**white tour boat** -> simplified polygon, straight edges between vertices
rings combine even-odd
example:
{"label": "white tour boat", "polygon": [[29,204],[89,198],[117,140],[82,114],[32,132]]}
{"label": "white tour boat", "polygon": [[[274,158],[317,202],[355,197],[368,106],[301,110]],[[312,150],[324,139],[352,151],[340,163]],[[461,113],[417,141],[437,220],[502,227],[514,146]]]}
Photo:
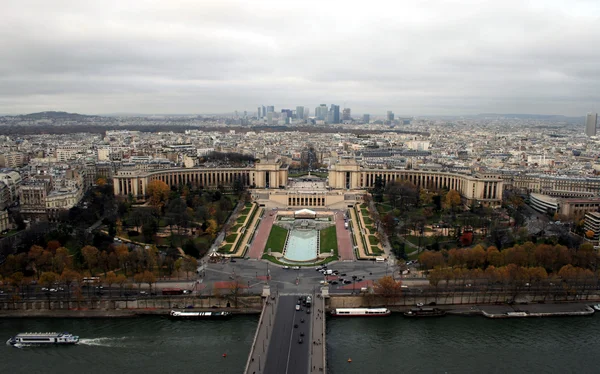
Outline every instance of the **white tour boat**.
{"label": "white tour boat", "polygon": [[330,313],[334,316],[355,317],[366,317],[389,316],[392,312],[386,308],[337,308]]}
{"label": "white tour boat", "polygon": [[10,338],[7,342],[7,344],[12,345],[40,345],[44,344],[65,345],[71,345],[79,343],[79,337],[68,333],[62,333],[50,332],[48,333],[20,333]]}
{"label": "white tour boat", "polygon": [[178,319],[225,319],[231,317],[231,313],[226,311],[209,312],[189,311],[180,311],[172,310],[169,315],[171,318]]}

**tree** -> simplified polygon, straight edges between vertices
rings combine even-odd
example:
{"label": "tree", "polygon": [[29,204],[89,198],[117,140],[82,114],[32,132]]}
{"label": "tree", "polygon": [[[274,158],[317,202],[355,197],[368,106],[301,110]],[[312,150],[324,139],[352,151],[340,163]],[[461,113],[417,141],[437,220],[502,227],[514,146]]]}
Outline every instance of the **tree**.
{"label": "tree", "polygon": [[59,275],[53,272],[45,272],[43,273],[42,273],[39,280],[42,285],[48,288],[49,288],[55,284],[58,280],[59,279]]}
{"label": "tree", "polygon": [[128,280],[126,276],[122,274],[118,274],[116,278],[115,283],[119,285],[120,293],[121,297],[122,295],[123,287]]}
{"label": "tree", "polygon": [[104,283],[108,286],[109,290],[109,295],[110,297],[112,293],[111,289],[113,284],[117,283],[117,275],[113,272],[111,271],[106,274],[104,278]]}
{"label": "tree", "polygon": [[94,275],[94,270],[97,265],[98,265],[99,255],[99,251],[96,247],[90,246],[89,245],[82,248],[81,249],[81,253],[83,257],[85,263],[92,276]]}
{"label": "tree", "polygon": [[62,273],[65,268],[72,268],[72,258],[69,253],[68,249],[64,247],[60,247],[56,249],[55,254],[53,260],[53,270],[57,273]]}
{"label": "tree", "polygon": [[218,228],[217,223],[214,219],[209,219],[207,222],[208,226],[206,230],[207,233],[213,238],[215,238],[218,232]]}
{"label": "tree", "polygon": [[587,230],[585,234],[586,238],[591,239],[592,239],[594,235],[594,231],[592,230]]}
{"label": "tree", "polygon": [[196,271],[196,270],[198,266],[198,261],[194,258],[190,256],[186,256],[184,259],[183,265],[183,269],[186,273],[186,279],[189,279],[189,273],[192,272]]}
{"label": "tree", "polygon": [[443,266],[444,262],[444,258],[442,252],[430,251],[425,251],[419,255],[419,261],[422,266],[426,269],[430,269],[434,268],[438,266]]}
{"label": "tree", "polygon": [[152,286],[156,281],[156,279],[155,274],[147,270],[143,272],[143,281],[149,285],[149,288],[152,293]]}
{"label": "tree", "polygon": [[71,290],[71,286],[74,282],[78,281],[81,277],[80,273],[74,270],[66,268],[61,274],[60,278],[62,282],[66,285],[67,289],[67,295],[70,300]]}
{"label": "tree", "polygon": [[455,190],[450,190],[446,195],[445,199],[445,203],[448,208],[453,212],[454,212],[457,207],[461,205],[461,198],[459,193]]}
{"label": "tree", "polygon": [[164,203],[168,198],[170,190],[169,186],[166,183],[159,180],[154,180],[149,182],[147,188],[147,192],[150,197],[149,200],[150,205],[157,207],[163,207]]}
{"label": "tree", "polygon": [[400,281],[396,281],[392,276],[385,276],[375,281],[374,286],[374,292],[377,294],[387,298],[398,298],[401,294],[401,289],[402,284]]}

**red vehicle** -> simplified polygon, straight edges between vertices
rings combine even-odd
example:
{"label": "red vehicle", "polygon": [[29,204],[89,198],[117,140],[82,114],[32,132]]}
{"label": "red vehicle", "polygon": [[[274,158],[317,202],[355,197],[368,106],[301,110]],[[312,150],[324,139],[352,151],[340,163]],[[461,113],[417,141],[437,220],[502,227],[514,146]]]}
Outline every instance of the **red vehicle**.
{"label": "red vehicle", "polygon": [[179,288],[164,288],[166,289],[162,289],[162,295],[182,295],[184,294],[184,290]]}

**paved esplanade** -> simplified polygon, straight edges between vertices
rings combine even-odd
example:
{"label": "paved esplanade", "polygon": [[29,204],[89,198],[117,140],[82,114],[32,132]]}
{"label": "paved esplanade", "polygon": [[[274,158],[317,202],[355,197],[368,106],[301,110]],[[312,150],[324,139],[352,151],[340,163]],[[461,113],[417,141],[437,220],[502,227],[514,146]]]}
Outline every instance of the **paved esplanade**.
{"label": "paved esplanade", "polygon": [[[248,374],[303,374],[312,373],[312,363],[324,363],[324,356],[314,360],[311,355],[323,356],[323,346],[318,346],[313,340],[313,334],[312,330],[315,323],[314,318],[320,318],[314,315],[317,309],[311,308],[311,313],[307,314],[307,309],[304,305],[298,312],[295,307],[299,302],[300,295],[282,295],[274,299],[269,298],[270,304],[264,309],[253,346],[251,350],[246,372]],[[324,345],[324,334],[319,326],[319,334],[323,335],[321,341]],[[318,319],[323,327],[323,319]],[[317,372],[325,372],[317,367]]]}

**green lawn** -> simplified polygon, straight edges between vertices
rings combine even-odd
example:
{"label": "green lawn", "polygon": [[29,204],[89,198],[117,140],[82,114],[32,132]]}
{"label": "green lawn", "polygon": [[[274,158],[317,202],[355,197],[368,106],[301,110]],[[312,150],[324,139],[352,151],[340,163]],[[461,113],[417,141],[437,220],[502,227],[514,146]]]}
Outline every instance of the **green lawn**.
{"label": "green lawn", "polygon": [[371,246],[377,246],[379,243],[379,239],[375,236],[373,235],[369,235],[368,239]]}
{"label": "green lawn", "polygon": [[363,216],[363,220],[365,225],[369,225],[373,223],[372,219],[364,215]]}
{"label": "green lawn", "polygon": [[383,251],[377,246],[371,246],[371,253],[375,255],[378,255],[383,253]]}
{"label": "green lawn", "polygon": [[332,249],[336,254],[338,248],[336,232],[336,226],[332,226],[320,231],[320,251],[323,253],[329,253]]}
{"label": "green lawn", "polygon": [[[436,240],[434,236],[423,236],[420,241],[420,243],[421,247],[435,243]],[[405,239],[416,246],[420,245],[419,244],[419,236],[407,235],[406,237],[405,235]],[[441,241],[445,241],[448,237],[443,237]]]}
{"label": "green lawn", "polygon": [[237,233],[233,233],[229,235],[228,235],[225,240],[228,243],[234,243],[237,238],[238,234]]}
{"label": "green lawn", "polygon": [[233,244],[225,244],[225,245],[221,247],[218,251],[218,252],[223,253],[229,253],[231,251],[232,245]]}
{"label": "green lawn", "polygon": [[392,206],[387,204],[381,203],[379,203],[376,205],[378,212],[379,210],[380,214],[384,215],[393,210]]}
{"label": "green lawn", "polygon": [[361,213],[363,216],[364,217],[368,217],[369,215],[369,213],[367,209],[365,208],[361,208]]}
{"label": "green lawn", "polygon": [[242,215],[238,217],[236,221],[237,223],[242,224],[244,223],[247,217],[247,215]]}
{"label": "green lawn", "polygon": [[283,250],[288,231],[285,229],[275,225],[273,225],[268,239],[264,250],[266,253],[270,247],[272,252],[283,252]]}
{"label": "green lawn", "polygon": [[231,230],[235,232],[239,230],[242,226],[243,228],[243,224],[237,224],[233,226]]}

